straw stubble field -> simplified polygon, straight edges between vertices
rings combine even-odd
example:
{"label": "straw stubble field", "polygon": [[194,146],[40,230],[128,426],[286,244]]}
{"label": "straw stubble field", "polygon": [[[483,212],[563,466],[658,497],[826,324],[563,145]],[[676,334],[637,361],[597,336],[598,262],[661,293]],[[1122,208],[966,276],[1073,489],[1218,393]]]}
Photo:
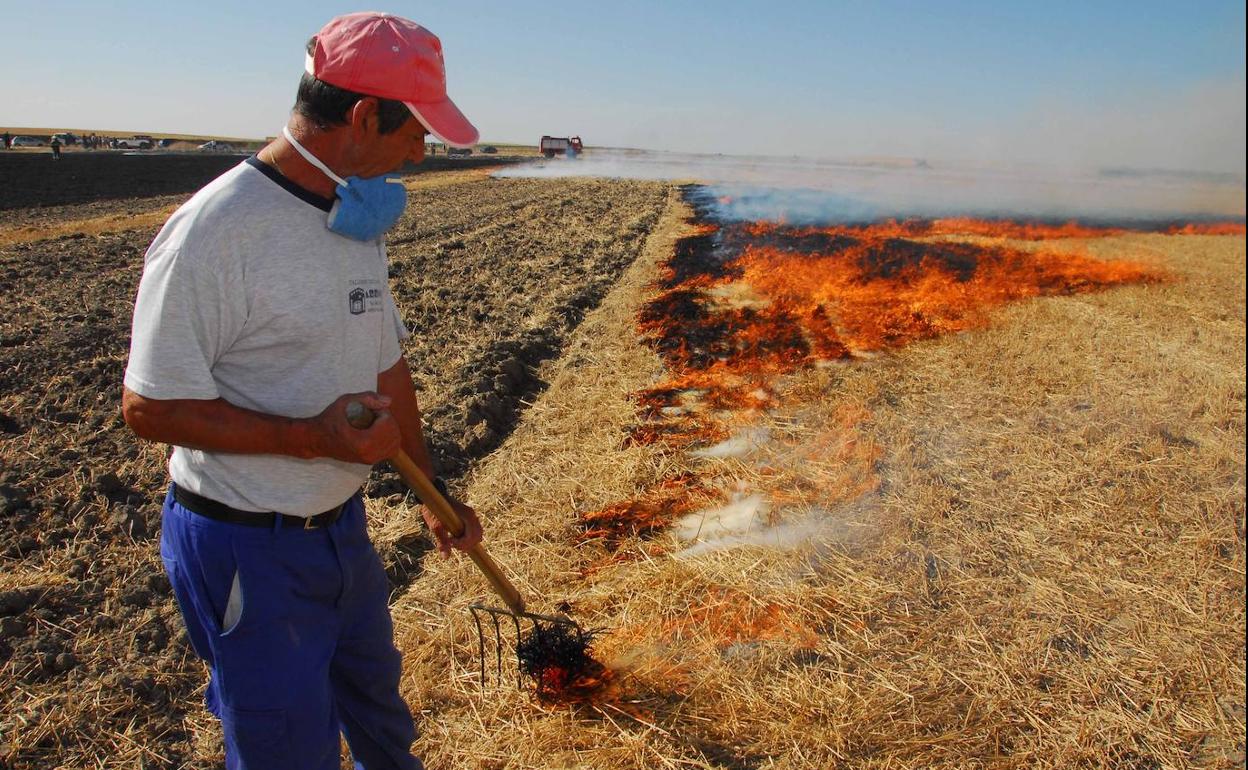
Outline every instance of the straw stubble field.
{"label": "straw stubble field", "polygon": [[[683,228],[676,199],[640,259],[577,332],[565,355],[543,370],[550,383],[507,443],[469,476],[470,499],[488,516],[491,547],[539,611],[567,604],[581,623],[601,630],[595,650],[615,676],[592,697],[570,705],[539,701],[512,686],[508,668],[482,692],[476,680],[476,633],[465,607],[482,596],[482,582],[465,560],[434,564],[395,606],[396,621],[409,669],[406,693],[422,717],[421,749],[432,767],[543,768],[1243,767],[1244,756],[1244,239],[1140,234],[1047,242],[1044,250],[1134,261],[1168,276],[1165,281],[1085,295],[1030,300],[991,312],[988,326],[855,361],[803,369],[775,383],[777,407],[738,416],[732,432],[746,448],[721,455],[626,442],[639,422],[636,395],[667,378],[661,358],[639,340],[636,320]],[[661,481],[692,474],[708,488],[700,510],[672,530],[638,528],[639,536],[584,538],[586,514],[644,496]],[[707,529],[751,499],[757,526],[707,538]]]}
{"label": "straw stubble field", "polygon": [[[511,668],[481,689],[469,603],[491,598],[468,560],[430,558],[412,506],[392,474],[376,473],[367,490],[370,525],[393,578],[396,638],[405,655],[404,691],[423,731],[416,747],[431,768],[596,768],[1243,767],[1244,738],[1244,237],[1134,235],[1046,242],[1043,249],[1131,259],[1165,272],[1168,280],[1091,294],[1027,300],[990,311],[987,325],[880,354],[794,370],[772,381],[770,405],[721,417],[731,451],[639,441],[639,395],[672,376],[637,326],[690,215],[677,188],[625,182],[492,180],[465,172],[411,177],[411,211],[391,239],[394,292],[414,335],[405,351],[421,388],[433,453],[485,519],[489,545],[537,612],[567,605],[576,619],[601,631],[594,650],[612,677],[579,703],[546,702],[514,686]],[[0,767],[214,767],[220,765],[219,732],[198,701],[204,673],[188,651],[157,557],[158,500],[163,486],[163,449],[135,443],[116,415],[131,302],[144,248],[175,195],[0,213],[0,265],[13,292],[0,331],[0,434],[4,529],[0,536]],[[670,489],[686,490],[685,518],[635,531],[606,529],[593,515]],[[754,301],[723,291],[722,303]]]}

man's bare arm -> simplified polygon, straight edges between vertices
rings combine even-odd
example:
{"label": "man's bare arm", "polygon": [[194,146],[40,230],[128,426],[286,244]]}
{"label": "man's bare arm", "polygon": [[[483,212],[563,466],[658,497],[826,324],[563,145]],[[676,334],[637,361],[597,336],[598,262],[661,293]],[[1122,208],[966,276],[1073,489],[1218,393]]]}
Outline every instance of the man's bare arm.
{"label": "man's bare arm", "polygon": [[[222,399],[206,400],[182,399],[171,400],[149,399],[127,388],[123,391],[122,412],[127,425],[141,438],[186,447],[212,451],[247,454],[279,454],[305,459],[324,457],[370,465],[394,453],[400,442],[399,427],[389,413],[390,399],[375,393],[348,394],[341,397],[314,418],[297,419],[265,414],[234,405]],[[357,430],[346,423],[345,404],[351,400],[360,400],[379,414],[376,422],[367,430]]]}

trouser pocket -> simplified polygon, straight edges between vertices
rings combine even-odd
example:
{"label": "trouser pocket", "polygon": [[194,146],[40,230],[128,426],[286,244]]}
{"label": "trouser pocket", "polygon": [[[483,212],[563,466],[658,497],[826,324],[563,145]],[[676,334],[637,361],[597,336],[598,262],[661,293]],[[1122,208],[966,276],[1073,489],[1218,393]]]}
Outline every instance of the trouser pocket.
{"label": "trouser pocket", "polygon": [[213,661],[211,642],[208,636],[208,632],[200,620],[199,603],[193,593],[193,587],[179,562],[166,558],[163,562],[192,647],[198,656],[209,663]]}
{"label": "trouser pocket", "polygon": [[[162,532],[161,555],[192,637],[218,636],[235,631],[244,616],[247,583],[246,576],[241,574],[235,534],[230,526],[208,521],[196,521],[196,515],[185,511],[170,498],[166,502]],[[213,659],[196,644],[197,652],[207,660]]]}
{"label": "trouser pocket", "polygon": [[286,712],[281,710],[269,710],[257,711],[223,708],[221,716],[229,770],[306,770],[295,766],[290,744]]}

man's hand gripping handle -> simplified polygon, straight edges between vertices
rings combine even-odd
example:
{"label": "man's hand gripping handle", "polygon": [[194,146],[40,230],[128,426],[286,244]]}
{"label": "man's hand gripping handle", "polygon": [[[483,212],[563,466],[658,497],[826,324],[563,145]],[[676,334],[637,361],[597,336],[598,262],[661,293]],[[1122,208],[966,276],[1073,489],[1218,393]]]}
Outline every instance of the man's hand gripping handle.
{"label": "man's hand gripping handle", "polygon": [[[398,449],[389,460],[407,484],[445,527],[452,537],[461,537],[466,529],[463,522],[450,504],[432,483],[428,477],[402,449]],[[480,543],[467,550],[468,555],[487,577],[496,591],[512,612],[520,614],[525,612],[525,604],[518,591]],[[358,429],[365,429],[372,425],[375,415],[371,409],[356,400],[346,405],[346,419],[349,424]]]}

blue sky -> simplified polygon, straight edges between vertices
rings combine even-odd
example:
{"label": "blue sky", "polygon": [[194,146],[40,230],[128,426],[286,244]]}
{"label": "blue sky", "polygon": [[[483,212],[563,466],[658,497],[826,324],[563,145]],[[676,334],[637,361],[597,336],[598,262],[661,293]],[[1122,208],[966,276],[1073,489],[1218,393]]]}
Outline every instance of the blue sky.
{"label": "blue sky", "polygon": [[[825,157],[914,156],[975,162],[1030,161],[1063,165],[1118,165],[1242,172],[1245,164],[1245,5],[1241,2],[728,2],[639,1],[619,4],[510,2],[432,3],[374,7],[415,19],[443,38],[451,95],[490,141],[535,142],[541,134],[579,133],[590,144],[699,152],[791,154]],[[5,69],[0,125],[62,127],[253,136],[274,135],[286,118],[302,66],[302,45],[329,17],[361,8],[318,2],[127,3],[21,3],[3,0],[0,33]]]}

